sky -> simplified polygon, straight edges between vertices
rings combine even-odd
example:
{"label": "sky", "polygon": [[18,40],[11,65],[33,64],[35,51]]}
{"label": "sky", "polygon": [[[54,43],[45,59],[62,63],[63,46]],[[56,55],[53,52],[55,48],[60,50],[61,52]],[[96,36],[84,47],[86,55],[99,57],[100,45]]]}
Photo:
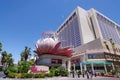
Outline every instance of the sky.
{"label": "sky", "polygon": [[42,31],[43,32],[52,31],[56,31],[57,29],[72,11],[78,6],[79,6],[85,9],[86,10],[90,10],[88,9],[93,8],[97,10],[111,19],[117,23],[120,24],[120,8],[119,10],[120,4],[120,0],[0,0],[0,42],[2,42],[3,46],[3,50],[6,50],[8,53],[12,53],[14,60],[15,64],[20,58],[20,54],[24,49],[25,46],[27,46],[31,48],[31,53],[33,53],[32,50],[35,49],[35,44],[37,40],[41,38]]}

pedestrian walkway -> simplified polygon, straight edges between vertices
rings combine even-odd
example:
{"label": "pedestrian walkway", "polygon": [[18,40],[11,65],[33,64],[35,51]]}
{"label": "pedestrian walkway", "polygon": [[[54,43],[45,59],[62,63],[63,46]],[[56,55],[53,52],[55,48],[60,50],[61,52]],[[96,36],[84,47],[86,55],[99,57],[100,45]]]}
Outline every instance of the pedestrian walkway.
{"label": "pedestrian walkway", "polygon": [[106,77],[95,77],[91,79],[90,77],[90,79],[84,78],[75,78],[63,77],[56,77],[52,78],[47,78],[44,80],[120,80],[120,78],[116,78]]}
{"label": "pedestrian walkway", "polygon": [[43,79],[37,78],[33,78],[23,79],[9,78],[0,78],[0,80],[120,80],[120,78],[116,78],[106,77],[93,77],[92,79],[82,78],[78,78],[64,77],[54,77],[50,78],[41,78]]}

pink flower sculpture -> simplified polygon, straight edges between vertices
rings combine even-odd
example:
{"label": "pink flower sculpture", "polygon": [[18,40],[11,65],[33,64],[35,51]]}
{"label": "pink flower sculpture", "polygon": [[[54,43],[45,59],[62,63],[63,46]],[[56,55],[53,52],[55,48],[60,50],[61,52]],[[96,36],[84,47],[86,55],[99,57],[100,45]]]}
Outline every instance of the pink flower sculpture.
{"label": "pink flower sculpture", "polygon": [[56,39],[50,38],[44,38],[46,39],[38,40],[38,42],[36,44],[36,50],[35,51],[36,53],[41,55],[46,54],[57,55],[71,57],[72,56],[72,52],[73,52],[70,48],[70,47],[61,48],[60,45],[61,47],[61,42],[54,40]]}

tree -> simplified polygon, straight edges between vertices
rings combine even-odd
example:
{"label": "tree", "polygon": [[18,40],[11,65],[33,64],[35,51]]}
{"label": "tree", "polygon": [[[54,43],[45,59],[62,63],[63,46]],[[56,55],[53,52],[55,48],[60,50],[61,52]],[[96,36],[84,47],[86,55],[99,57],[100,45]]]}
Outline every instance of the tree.
{"label": "tree", "polygon": [[21,61],[27,61],[28,57],[31,56],[30,49],[30,47],[29,49],[26,45],[24,51],[22,51],[21,56]]}
{"label": "tree", "polygon": [[13,61],[12,54],[11,53],[7,55],[7,64],[8,66],[12,66],[13,65]]}
{"label": "tree", "polygon": [[104,41],[104,43],[108,51],[110,52],[109,46],[108,46],[106,41]]}
{"label": "tree", "polygon": [[11,66],[13,65],[13,60],[11,52],[9,55],[6,51],[3,51],[2,53],[2,57],[1,61],[2,65],[6,66],[4,67]]}
{"label": "tree", "polygon": [[1,61],[2,65],[6,66],[5,65],[7,61],[7,53],[8,52],[4,51],[1,53],[2,57]]}
{"label": "tree", "polygon": [[114,54],[116,54],[115,45],[115,44],[112,39],[112,38],[109,40],[112,46],[112,47]]}
{"label": "tree", "polygon": [[[2,43],[0,41],[0,58],[1,60],[1,55],[2,47]],[[0,63],[1,65],[1,61]]]}
{"label": "tree", "polygon": [[0,53],[2,50],[2,43],[0,41]]}

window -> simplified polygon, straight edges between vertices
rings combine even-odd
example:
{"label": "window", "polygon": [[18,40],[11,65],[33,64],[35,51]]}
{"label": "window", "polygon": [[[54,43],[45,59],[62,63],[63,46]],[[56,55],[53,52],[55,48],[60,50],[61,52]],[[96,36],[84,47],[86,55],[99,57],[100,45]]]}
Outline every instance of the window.
{"label": "window", "polygon": [[[115,28],[115,24],[109,20],[104,17],[103,16],[97,13],[97,19],[100,27],[101,32],[104,39],[108,40],[112,38],[115,43],[120,43],[120,39],[119,38],[118,32],[120,32],[120,30]],[[117,31],[119,31],[117,32]],[[120,34],[120,33],[119,33]]]}
{"label": "window", "polygon": [[62,64],[62,60],[60,59],[51,59],[51,63],[54,64]]}

